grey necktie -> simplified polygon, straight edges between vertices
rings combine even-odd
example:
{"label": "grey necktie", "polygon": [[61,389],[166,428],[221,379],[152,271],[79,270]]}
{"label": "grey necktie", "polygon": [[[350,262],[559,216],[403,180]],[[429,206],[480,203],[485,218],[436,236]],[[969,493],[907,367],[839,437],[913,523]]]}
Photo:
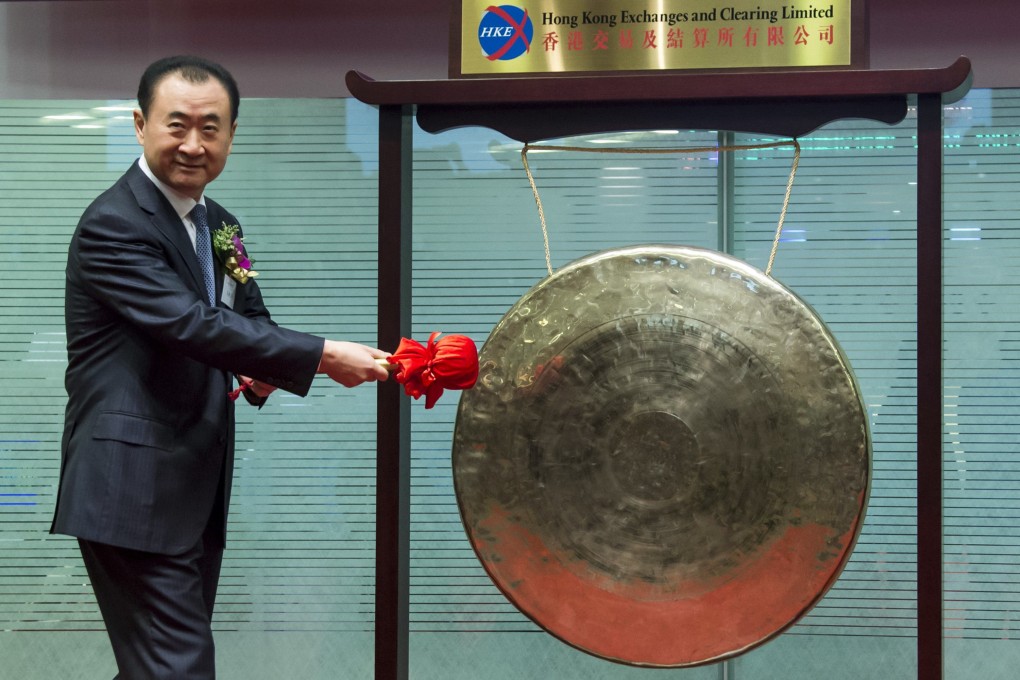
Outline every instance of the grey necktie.
{"label": "grey necktie", "polygon": [[214,272],[210,234],[207,218],[207,212],[205,206],[197,204],[190,213],[191,218],[196,228],[196,253],[201,267],[207,293],[207,298],[211,306],[215,306],[215,291]]}

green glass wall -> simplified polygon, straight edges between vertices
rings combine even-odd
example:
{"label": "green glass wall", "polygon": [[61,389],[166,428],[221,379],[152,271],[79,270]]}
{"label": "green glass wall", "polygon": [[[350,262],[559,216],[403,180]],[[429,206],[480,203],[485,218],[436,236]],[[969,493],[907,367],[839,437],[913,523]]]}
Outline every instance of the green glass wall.
{"label": "green glass wall", "polygon": [[[728,663],[687,670],[646,671],[593,658],[550,637],[506,602],[479,566],[461,528],[448,461],[458,393],[448,393],[431,411],[412,405],[411,677],[416,680],[626,678],[912,678],[916,667],[914,374],[916,277],[915,123],[912,115],[896,127],[855,120],[833,124],[801,139],[803,154],[773,275],[813,305],[848,352],[865,396],[874,439],[873,491],[858,547],[839,582],[809,615],[778,639]],[[113,676],[112,658],[73,540],[47,535],[58,466],[58,442],[64,402],[63,271],[67,240],[84,205],[118,177],[140,152],[131,129],[129,103],[88,101],[0,101],[0,565],[0,675],[21,678]],[[947,679],[1007,677],[1020,658],[1020,476],[1016,294],[1020,223],[1014,212],[1020,182],[1020,90],[977,90],[945,111],[945,540]],[[372,677],[375,390],[344,390],[322,379],[304,400],[278,393],[262,412],[239,406],[238,457],[230,536],[216,621],[220,674],[224,679]],[[234,211],[244,224],[267,299],[279,323],[334,337],[375,344],[376,112],[352,100],[244,100],[233,157],[208,193]],[[413,336],[424,340],[432,330],[468,334],[480,343],[514,301],[546,275],[540,222],[520,157],[520,145],[487,130],[466,129],[435,135],[415,131]],[[660,241],[728,250],[764,269],[793,153],[791,149],[733,152],[732,192],[721,191],[716,154],[626,155],[533,152],[529,157],[547,216],[553,268],[598,249]],[[716,143],[715,132],[657,131],[564,141],[596,148],[699,147]],[[719,224],[719,200],[730,200],[730,224]],[[737,134],[737,144],[773,140]]]}

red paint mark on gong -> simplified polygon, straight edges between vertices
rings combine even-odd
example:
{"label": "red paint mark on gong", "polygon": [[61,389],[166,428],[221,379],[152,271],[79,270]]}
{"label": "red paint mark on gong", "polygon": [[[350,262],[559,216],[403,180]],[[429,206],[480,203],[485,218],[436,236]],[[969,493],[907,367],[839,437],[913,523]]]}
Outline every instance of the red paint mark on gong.
{"label": "red paint mark on gong", "polygon": [[586,581],[563,564],[561,557],[553,553],[538,536],[510,520],[504,510],[496,509],[478,526],[479,534],[497,538],[488,542],[469,531],[474,547],[495,582],[515,605],[542,627],[568,643],[602,657],[653,666],[681,666],[713,661],[758,645],[794,623],[822,596],[840,572],[843,551],[830,549],[835,544],[848,551],[854,530],[837,537],[832,529],[816,524],[789,527],[784,534],[762,548],[757,556],[742,567],[712,582],[694,581],[676,583],[668,592],[647,583],[620,583],[594,571]]}

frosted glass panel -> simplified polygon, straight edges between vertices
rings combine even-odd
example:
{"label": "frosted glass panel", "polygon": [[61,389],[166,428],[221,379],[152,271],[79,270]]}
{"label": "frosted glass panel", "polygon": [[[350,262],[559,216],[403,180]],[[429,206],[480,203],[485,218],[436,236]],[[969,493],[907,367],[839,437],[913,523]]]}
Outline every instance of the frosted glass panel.
{"label": "frosted glass panel", "polygon": [[[140,153],[131,125],[129,102],[4,102],[0,107],[0,148],[4,152],[0,177],[0,406],[0,642],[5,678],[112,677],[116,669],[74,539],[47,535],[54,500],[64,402],[63,275],[69,238],[84,207],[121,175]],[[305,400],[278,391],[263,410],[238,406],[236,465],[229,538],[214,621],[221,677],[240,679],[271,677],[334,678],[340,666],[368,678],[373,662],[375,391],[371,388],[345,390],[318,378]],[[245,100],[229,167],[206,191],[240,218],[268,305],[279,323],[317,334],[375,344],[376,171],[365,158],[366,139],[374,155],[375,121],[370,117],[347,119],[345,102],[328,100]]]}
{"label": "frosted glass panel", "polygon": [[[874,439],[875,461],[870,509],[857,549],[839,582],[808,616],[774,641],[724,665],[654,673],[666,678],[910,678],[916,674],[915,330],[916,272],[915,121],[912,113],[897,127],[847,120],[803,137],[803,155],[773,275],[813,305],[849,354],[866,400]],[[112,677],[112,656],[73,540],[47,535],[55,488],[64,400],[63,272],[67,241],[84,206],[118,177],[139,153],[122,101],[0,101],[0,479],[0,651],[6,678]],[[1017,292],[1020,228],[1014,203],[1020,179],[1020,91],[977,90],[945,111],[945,538],[946,678],[961,680],[1007,677],[1020,660],[1020,535],[1016,529],[1020,503]],[[230,537],[215,625],[222,678],[231,678],[373,676],[375,393],[370,387],[347,391],[318,380],[306,400],[278,394],[261,413],[240,406],[237,467]],[[375,344],[377,111],[352,100],[244,100],[233,157],[209,193],[234,211],[245,226],[269,304],[278,322],[316,333]],[[413,336],[465,332],[481,344],[508,308],[546,275],[541,225],[516,142],[485,130],[467,129],[414,137]],[[549,636],[512,606],[487,579],[461,528],[450,471],[450,447],[458,393],[450,392],[431,411],[412,405],[411,677],[417,680],[637,678],[651,673],[591,657]],[[643,156],[534,151],[529,158],[545,209],[553,268],[599,249],[654,241],[721,249],[725,233],[734,255],[765,268],[793,151],[775,149],[735,153],[731,225],[718,225],[719,159],[714,153]],[[714,132],[673,131],[557,141],[608,148],[713,145]],[[739,134],[735,142],[773,141]]]}

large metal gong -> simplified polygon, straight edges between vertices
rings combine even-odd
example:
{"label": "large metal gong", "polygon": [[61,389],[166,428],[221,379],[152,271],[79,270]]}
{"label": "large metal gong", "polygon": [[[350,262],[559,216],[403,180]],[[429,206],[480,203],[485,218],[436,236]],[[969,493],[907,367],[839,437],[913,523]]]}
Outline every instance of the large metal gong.
{"label": "large metal gong", "polygon": [[461,397],[453,445],[454,482],[463,522],[473,547],[493,581],[517,608],[553,635],[590,654],[634,665],[689,666],[721,660],[761,644],[796,622],[825,594],[847,562],[864,518],[870,478],[871,445],[865,410],[852,371],[835,339],[812,309],[784,286],[748,264],[716,252],[690,247],[647,245],[603,252],[580,259],[537,284],[509,310],[481,350],[479,382]]}

